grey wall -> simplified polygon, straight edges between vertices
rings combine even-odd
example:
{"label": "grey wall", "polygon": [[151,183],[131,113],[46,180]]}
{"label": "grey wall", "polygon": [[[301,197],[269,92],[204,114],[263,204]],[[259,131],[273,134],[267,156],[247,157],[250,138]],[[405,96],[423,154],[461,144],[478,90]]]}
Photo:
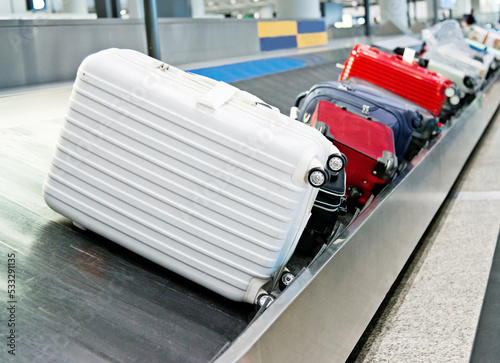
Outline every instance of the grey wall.
{"label": "grey wall", "polygon": [[[0,21],[0,88],[23,86],[35,84],[70,80],[74,79],[78,66],[86,56],[97,51],[113,47],[133,49],[146,53],[147,49],[144,22],[139,20],[106,19],[86,20],[6,20]],[[257,34],[257,22],[253,20],[211,19],[159,19],[158,23],[162,60],[168,63],[177,65],[258,53],[260,49]]]}
{"label": "grey wall", "polygon": [[189,0],[156,0],[157,11],[158,17],[192,17],[191,1]]}
{"label": "grey wall", "polygon": [[[351,28],[336,28],[332,27],[328,28],[328,35],[329,39],[349,38],[352,37],[361,37],[365,35],[365,26],[355,26]],[[380,28],[380,24],[371,24],[371,30],[372,34],[376,34]]]}

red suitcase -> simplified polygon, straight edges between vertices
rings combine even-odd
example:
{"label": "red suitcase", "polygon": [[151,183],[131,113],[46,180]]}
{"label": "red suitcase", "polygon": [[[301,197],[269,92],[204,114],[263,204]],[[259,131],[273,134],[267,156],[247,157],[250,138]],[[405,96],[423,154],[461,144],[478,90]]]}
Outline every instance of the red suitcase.
{"label": "red suitcase", "polygon": [[320,101],[317,106],[311,118],[311,126],[316,127],[347,157],[347,164],[345,168],[347,192],[347,196],[363,204],[393,177],[397,168],[397,159],[394,150],[393,132],[390,128],[382,124],[351,113],[327,101]]}
{"label": "red suitcase", "polygon": [[401,56],[387,54],[376,48],[361,44],[354,46],[345,64],[339,79],[341,81],[350,77],[357,77],[382,87],[399,95],[423,107],[428,110],[435,116],[439,115],[447,99],[456,96],[456,88],[450,80],[434,72],[428,70],[420,66],[416,63],[410,63],[403,61]]}

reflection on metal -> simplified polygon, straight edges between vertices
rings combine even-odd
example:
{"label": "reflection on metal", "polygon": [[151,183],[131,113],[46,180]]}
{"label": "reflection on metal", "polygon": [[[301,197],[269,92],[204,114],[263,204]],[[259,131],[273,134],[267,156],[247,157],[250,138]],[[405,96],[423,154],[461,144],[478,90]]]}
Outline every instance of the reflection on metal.
{"label": "reflection on metal", "polygon": [[370,22],[371,24],[370,15],[370,0],[364,0],[365,16],[365,24],[364,22],[365,30],[365,34],[366,36],[370,36],[371,35],[371,31]]}
{"label": "reflection on metal", "polygon": [[434,15],[433,20],[434,20],[434,24],[437,24],[439,21],[439,10],[440,0],[431,0],[432,2],[433,11]]}
{"label": "reflection on metal", "polygon": [[161,54],[160,49],[158,32],[157,21],[156,0],[144,0],[145,18],[146,31],[148,51],[148,55],[156,59],[161,60]]}
{"label": "reflection on metal", "polygon": [[95,0],[95,10],[98,18],[120,18],[120,12],[121,8],[119,0]]}
{"label": "reflection on metal", "polygon": [[500,81],[498,76],[493,84],[454,120],[436,141],[416,157],[402,175],[379,195],[342,235],[322,253],[284,292],[269,309],[248,327],[218,359],[218,363],[241,360],[253,362],[300,361],[329,362],[342,362],[346,360],[442,203],[500,103]]}

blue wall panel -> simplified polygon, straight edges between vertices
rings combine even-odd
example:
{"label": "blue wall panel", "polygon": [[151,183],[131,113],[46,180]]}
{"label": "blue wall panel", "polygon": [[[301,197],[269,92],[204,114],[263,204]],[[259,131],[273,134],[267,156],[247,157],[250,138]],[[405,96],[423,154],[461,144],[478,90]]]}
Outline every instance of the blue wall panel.
{"label": "blue wall panel", "polygon": [[260,38],[260,42],[261,50],[264,51],[289,48],[297,48],[297,39],[295,35],[293,36],[271,37],[264,38]]}
{"label": "blue wall panel", "polygon": [[322,21],[298,21],[298,33],[313,33],[322,32],[326,31],[324,21],[320,20]]}

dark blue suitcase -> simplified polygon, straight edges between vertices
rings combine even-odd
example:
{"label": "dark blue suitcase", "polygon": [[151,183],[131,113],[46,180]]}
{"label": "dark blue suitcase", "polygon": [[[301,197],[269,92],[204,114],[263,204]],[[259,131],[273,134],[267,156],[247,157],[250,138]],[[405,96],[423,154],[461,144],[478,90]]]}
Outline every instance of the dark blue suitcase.
{"label": "dark blue suitcase", "polygon": [[403,157],[410,143],[412,136],[413,130],[421,126],[421,117],[419,112],[415,107],[411,107],[405,103],[395,99],[378,94],[348,83],[332,81],[317,83],[309,91],[304,92],[297,96],[296,100],[291,112],[292,117],[296,116],[296,120],[307,123],[312,115],[318,102],[324,100],[332,103],[341,108],[345,109],[350,112],[381,123],[391,128],[394,136],[395,150],[396,155],[400,161]]}

